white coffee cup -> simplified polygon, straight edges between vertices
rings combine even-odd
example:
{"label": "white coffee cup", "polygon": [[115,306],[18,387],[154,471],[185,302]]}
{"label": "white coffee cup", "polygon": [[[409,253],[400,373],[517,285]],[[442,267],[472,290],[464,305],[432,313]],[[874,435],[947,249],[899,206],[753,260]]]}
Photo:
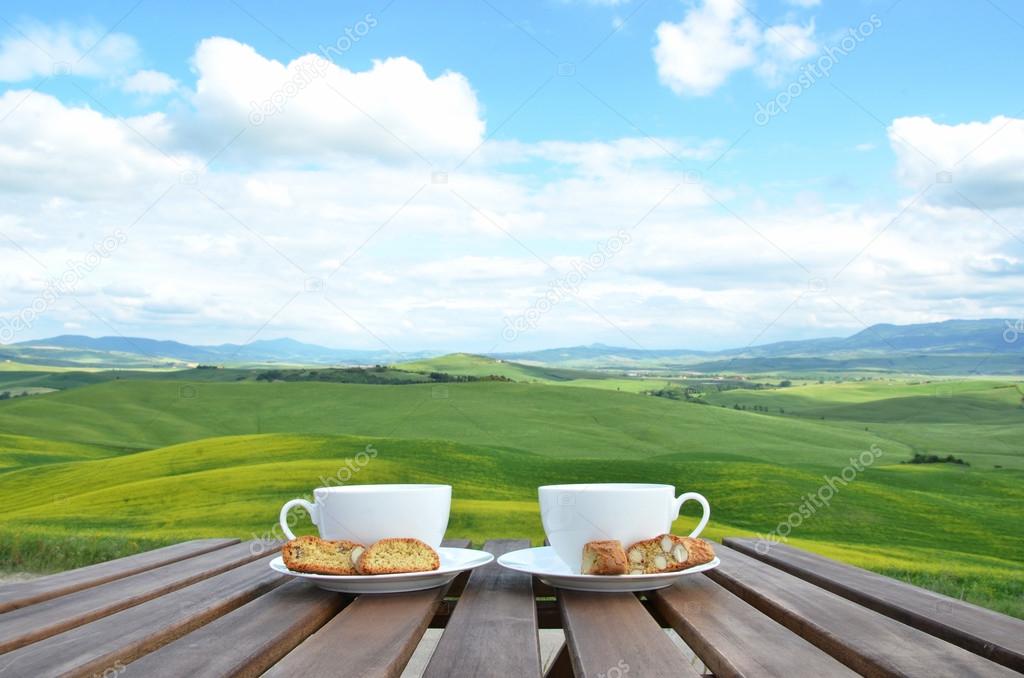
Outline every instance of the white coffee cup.
{"label": "white coffee cup", "polygon": [[590,541],[605,540],[619,540],[625,549],[635,542],[670,532],[672,523],[678,516],[682,504],[689,500],[696,500],[703,508],[703,517],[689,536],[698,537],[710,518],[710,507],[706,498],[696,492],[686,492],[677,497],[673,485],[620,483],[602,484],[574,484],[541,486],[538,490],[543,527],[549,542],[560,559],[575,573],[581,572],[583,546]]}
{"label": "white coffee cup", "polygon": [[323,539],[354,541],[367,546],[383,538],[412,537],[420,540],[435,548],[439,547],[448,525],[451,502],[451,486],[424,484],[380,484],[321,487],[313,491],[314,503],[299,498],[286,502],[280,512],[279,519],[282,530],[289,540],[296,538],[288,524],[288,513],[295,505],[306,509]]}

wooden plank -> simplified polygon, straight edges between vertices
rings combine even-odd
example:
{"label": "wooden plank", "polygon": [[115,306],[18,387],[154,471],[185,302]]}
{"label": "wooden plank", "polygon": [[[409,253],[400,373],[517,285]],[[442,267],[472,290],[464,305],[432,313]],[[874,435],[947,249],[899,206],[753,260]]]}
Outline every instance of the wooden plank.
{"label": "wooden plank", "polygon": [[561,606],[567,644],[575,675],[581,678],[595,678],[607,676],[642,676],[646,678],[675,678],[700,676],[680,651],[634,595],[630,593],[599,593],[559,590],[559,601]]}
{"label": "wooden plank", "polygon": [[268,566],[269,558],[263,558],[186,587],[0,656],[0,676],[82,677],[100,675],[120,675],[132,661],[190,632],[286,582],[290,578],[272,571]]}
{"label": "wooden plank", "polygon": [[259,676],[334,616],[352,597],[325,591],[306,581],[293,580],[143,657],[129,665],[130,674],[151,678],[206,675],[231,676],[238,678]]}
{"label": "wooden plank", "polygon": [[709,577],[783,625],[811,642],[854,670],[866,676],[927,676],[931,678],[973,676],[1020,676],[1016,672],[928,634],[903,624],[725,546],[716,546],[722,564],[706,573]]}
{"label": "wooden plank", "polygon": [[1024,620],[1014,618],[890,578],[782,544],[755,539],[727,538],[724,543],[735,549],[855,602],[1018,671],[1024,672]]}
{"label": "wooden plank", "polygon": [[401,594],[362,595],[268,670],[264,676],[271,677],[346,675],[366,677],[398,677],[414,651],[447,587],[442,587],[423,591]]}
{"label": "wooden plank", "polygon": [[168,593],[256,559],[264,553],[264,549],[255,549],[252,542],[229,546],[215,551],[139,573],[12,611],[0,615],[0,653],[12,650]]}
{"label": "wooden plank", "polygon": [[[512,571],[493,562],[473,571],[453,613],[424,673],[424,678],[447,678],[451,676],[490,676],[539,678],[541,668],[537,629],[537,614],[530,575]],[[529,540],[491,540],[483,548],[497,556],[529,546]]]}
{"label": "wooden plank", "polygon": [[6,612],[158,567],[239,543],[239,539],[204,539],[188,541],[126,557],[100,563],[24,582],[0,586],[0,613]]}
{"label": "wooden plank", "polygon": [[[369,678],[398,678],[410,658],[448,588],[444,586],[427,590],[401,594],[371,594],[362,595],[263,674],[268,678],[274,677],[348,675]],[[466,547],[467,540],[445,540],[444,546]]]}
{"label": "wooden plank", "polygon": [[717,678],[776,676],[783,678],[800,675],[853,677],[857,674],[818,648],[749,605],[705,576],[689,576],[671,587],[648,594],[661,614]]}

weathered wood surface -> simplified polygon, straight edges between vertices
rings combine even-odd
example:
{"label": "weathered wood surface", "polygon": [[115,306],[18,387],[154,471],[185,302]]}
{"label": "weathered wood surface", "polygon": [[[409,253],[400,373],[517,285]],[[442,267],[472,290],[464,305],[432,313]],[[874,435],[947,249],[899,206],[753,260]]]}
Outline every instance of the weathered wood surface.
{"label": "weathered wood surface", "polygon": [[0,656],[0,676],[91,676],[112,669],[120,675],[125,665],[194,630],[285,583],[289,578],[273,571],[268,566],[269,558],[263,558],[86,624]]}
{"label": "weathered wood surface", "polygon": [[152,569],[170,563],[176,562],[238,543],[239,539],[204,539],[184,542],[165,547],[32,580],[0,586],[0,613],[5,612]]}
{"label": "weathered wood surface", "polygon": [[[540,659],[537,630],[537,613],[531,575],[505,569],[493,562],[473,571],[424,674],[424,678],[447,678],[451,676],[492,676],[506,678],[540,678]],[[485,543],[484,549],[498,556],[511,551],[529,547],[529,540],[496,540]]]}
{"label": "weathered wood surface", "polygon": [[843,663],[866,676],[916,676],[960,678],[964,676],[1020,676],[1016,672],[947,642],[899,622],[725,546],[715,548],[722,562],[719,567],[706,573],[709,577],[783,625],[827,652]]}
{"label": "weathered wood surface", "polygon": [[600,593],[560,590],[558,594],[562,613],[567,645],[575,674],[579,678],[596,678],[609,675],[640,676],[647,678],[679,678],[700,676],[687,659],[634,595],[630,593]]}
{"label": "weathered wood surface", "polygon": [[717,678],[755,678],[776,676],[780,678],[803,675],[853,677],[857,674],[815,646],[746,603],[704,575],[685,577],[672,587],[652,592],[651,597],[660,613]]}
{"label": "weathered wood surface", "polygon": [[252,542],[230,546],[180,561],[172,563],[5,613],[0,616],[0,652],[6,652],[158,597],[256,559],[261,552],[252,548]]}
{"label": "weathered wood surface", "polygon": [[131,673],[150,678],[189,676],[230,676],[238,678],[259,676],[300,643],[330,620],[351,598],[343,594],[324,591],[305,581],[293,580],[143,657],[130,665]]}
{"label": "weathered wood surface", "polygon": [[730,547],[850,600],[1016,670],[1024,673],[1024,620],[1017,619],[881,575],[782,544],[755,539],[727,538],[724,542]]}

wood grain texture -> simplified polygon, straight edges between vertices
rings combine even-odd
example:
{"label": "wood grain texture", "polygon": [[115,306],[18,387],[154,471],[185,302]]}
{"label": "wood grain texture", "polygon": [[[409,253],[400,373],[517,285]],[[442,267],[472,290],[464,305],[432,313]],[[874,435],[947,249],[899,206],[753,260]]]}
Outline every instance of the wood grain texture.
{"label": "wood grain texture", "polygon": [[293,580],[143,657],[129,665],[130,674],[152,678],[209,675],[249,678],[260,675],[334,616],[352,598],[343,594],[324,591],[305,581]]}
{"label": "wood grain texture", "polygon": [[567,644],[575,675],[580,678],[596,678],[609,675],[640,676],[647,678],[679,678],[700,676],[680,651],[634,595],[630,593],[599,593],[559,590],[558,595],[562,613]]}
{"label": "wood grain texture", "polygon": [[755,539],[727,538],[724,542],[734,549],[862,605],[1018,671],[1024,672],[1024,620],[1014,618],[884,576],[782,544]]}
{"label": "wood grain texture", "polygon": [[867,676],[926,676],[930,678],[960,678],[964,676],[1020,676],[1016,672],[928,634],[887,617],[725,546],[716,547],[722,564],[706,573],[708,577],[856,671]]}
{"label": "wood grain texture", "polygon": [[[493,562],[473,571],[425,671],[424,678],[447,678],[451,676],[489,676],[511,678],[540,678],[540,666],[536,609],[531,575],[510,571]],[[494,540],[486,543],[484,549],[497,557],[511,551],[529,547],[529,540]]]}
{"label": "wood grain texture", "polygon": [[384,677],[398,677],[414,651],[447,587],[401,594],[362,595],[268,670],[265,676],[274,677],[349,675],[369,678]]}
{"label": "wood grain texture", "polygon": [[271,570],[268,565],[270,558],[263,558],[194,584],[0,656],[0,676],[41,676],[67,678],[108,674],[131,675],[124,669],[134,660],[198,628],[286,582],[289,578]]}
{"label": "wood grain texture", "polygon": [[821,650],[751,606],[703,575],[687,576],[673,586],[649,594],[659,612],[679,634],[717,678],[766,677],[777,676],[781,678],[803,675],[853,677],[857,674]]}
{"label": "wood grain texture", "polygon": [[184,542],[134,555],[64,572],[30,581],[0,586],[0,613],[6,612],[135,574],[171,563],[176,562],[238,543],[239,539],[205,539]]}
{"label": "wood grain texture", "polygon": [[224,547],[215,551],[139,573],[12,611],[0,615],[0,653],[15,649],[176,590],[251,561],[261,556],[263,551],[254,548],[252,542]]}

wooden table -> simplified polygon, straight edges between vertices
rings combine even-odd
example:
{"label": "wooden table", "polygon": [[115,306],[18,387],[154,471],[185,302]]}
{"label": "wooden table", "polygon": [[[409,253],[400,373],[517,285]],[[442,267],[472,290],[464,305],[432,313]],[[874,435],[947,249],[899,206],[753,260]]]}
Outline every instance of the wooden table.
{"label": "wooden table", "polygon": [[[646,594],[594,594],[554,590],[524,574],[503,570],[495,562],[455,581],[450,587],[406,594],[353,596],[326,592],[271,571],[267,564],[277,547],[218,539],[193,541],[28,582],[0,587],[0,676],[99,676],[103,678],[166,676],[400,676],[428,627],[444,629],[423,675],[435,678],[455,676],[541,677],[538,629],[563,628],[566,641],[545,675],[617,678],[700,676],[947,676],[1013,676],[1024,670],[1024,622],[786,546],[732,538],[715,547],[723,564],[709,573],[688,577],[673,587]],[[493,540],[482,547],[496,555],[529,545],[527,541]]]}

